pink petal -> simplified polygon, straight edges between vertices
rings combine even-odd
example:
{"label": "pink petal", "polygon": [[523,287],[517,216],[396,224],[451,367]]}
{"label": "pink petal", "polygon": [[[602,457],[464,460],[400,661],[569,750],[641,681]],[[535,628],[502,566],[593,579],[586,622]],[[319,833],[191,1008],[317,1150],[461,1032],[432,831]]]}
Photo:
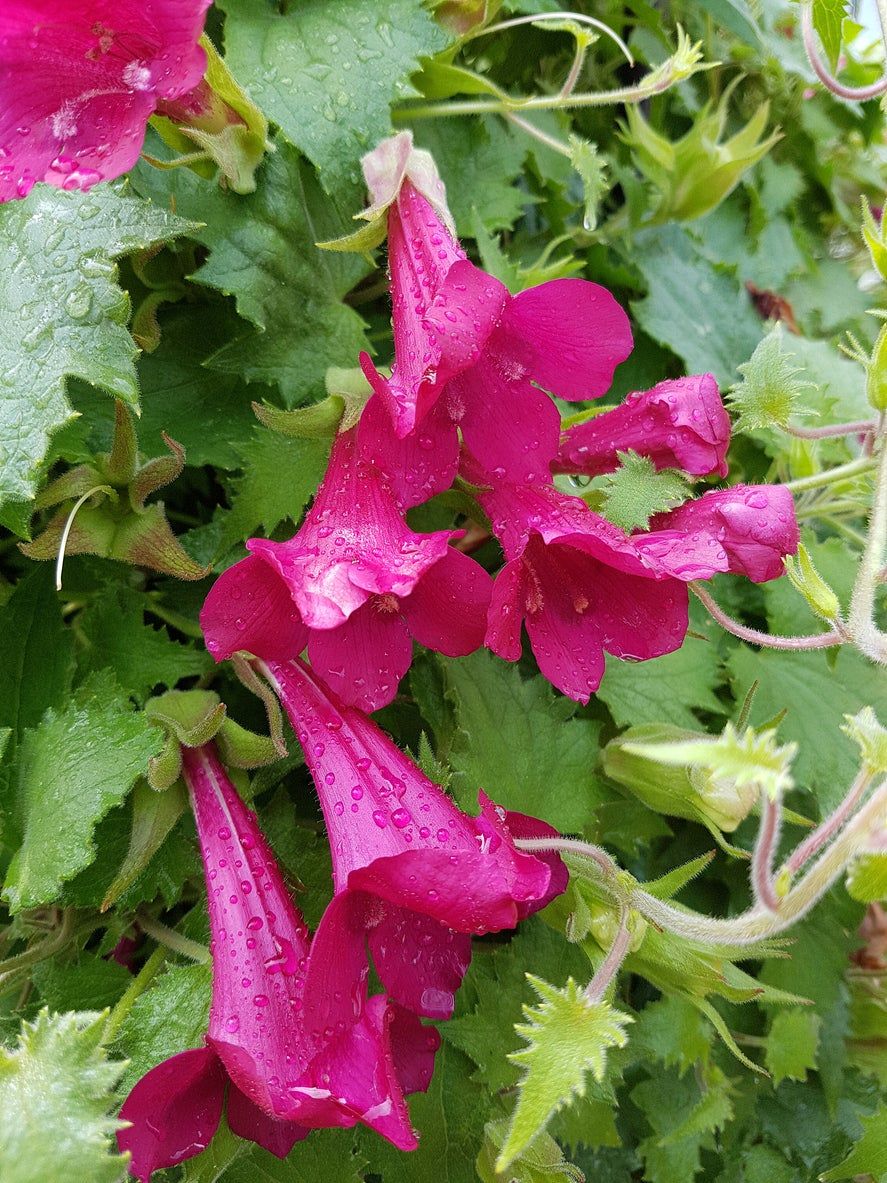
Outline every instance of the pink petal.
{"label": "pink petal", "polygon": [[556,456],[560,432],[560,416],[550,397],[534,386],[518,367],[515,373],[505,360],[494,361],[486,352],[477,364],[448,383],[444,395],[452,418],[460,426],[466,448],[497,480],[518,483],[550,480],[550,465]]}
{"label": "pink petal", "polygon": [[354,612],[345,623],[334,629],[311,631],[308,647],[311,664],[343,701],[364,711],[372,712],[391,702],[396,694],[399,683],[409,668],[412,660],[412,643],[407,625],[397,607],[389,608],[377,597],[373,597]]}
{"label": "pink petal", "polygon": [[369,401],[362,414],[358,428],[360,454],[386,474],[399,507],[403,511],[421,503],[446,490],[452,485],[458,467],[459,451],[458,433],[442,401],[436,402],[422,420],[421,427],[400,439],[393,435],[389,418],[382,401],[377,394]]}
{"label": "pink petal", "polygon": [[729,446],[731,426],[714,378],[710,373],[663,381],[649,391],[630,394],[623,404],[570,428],[564,435],[555,465],[555,471],[593,475],[615,470],[620,464],[617,452],[631,450],[650,458],[658,468],[677,467],[693,475],[704,475],[717,471],[722,477],[727,474],[726,453]]}
{"label": "pink petal", "polygon": [[232,1084],[228,1091],[226,1114],[228,1125],[237,1136],[250,1140],[282,1160],[289,1154],[296,1142],[303,1140],[311,1130],[293,1122],[276,1119],[268,1115]]}
{"label": "pink petal", "polygon": [[0,200],[24,196],[39,179],[65,189],[88,189],[98,181],[113,178],[130,169],[139,156],[147,122],[160,98],[181,95],[199,82],[206,67],[205,54],[198,44],[209,0],[154,0],[149,5],[123,0],[111,10],[104,4],[74,0],[22,0],[5,5],[0,15],[0,142],[7,152],[0,166]]}
{"label": "pink petal", "polygon": [[435,1055],[440,1046],[440,1035],[434,1027],[423,1025],[411,1011],[395,1004],[388,1004],[392,1016],[389,1032],[392,1056],[397,1074],[405,1094],[427,1091],[433,1074]]}
{"label": "pink petal", "polygon": [[456,931],[481,933],[515,925],[521,904],[540,898],[548,891],[550,872],[540,861],[515,849],[503,827],[504,815],[484,799],[484,809],[478,818],[465,815],[370,719],[339,702],[301,662],[270,663],[272,679],[297,733],[324,738],[304,745],[306,761],[317,789],[330,838],[335,891],[359,890],[436,919]]}
{"label": "pink petal", "polygon": [[523,616],[524,570],[521,560],[517,559],[506,563],[496,576],[489,609],[485,644],[493,652],[505,660],[513,662],[520,659],[522,652],[521,635]]}
{"label": "pink petal", "polygon": [[225,1072],[211,1048],[205,1047],[183,1052],[162,1062],[140,1079],[130,1092],[120,1111],[121,1119],[133,1125],[116,1133],[120,1151],[131,1153],[130,1172],[143,1183],[147,1183],[154,1171],[178,1164],[206,1149],[216,1132],[221,1116],[225,1084]]}
{"label": "pink petal", "polygon": [[357,428],[336,436],[325,478],[302,527],[290,541],[281,543],[263,539],[250,539],[248,549],[275,568],[286,584],[305,624],[312,629],[337,628],[373,594],[391,594],[398,598],[409,594],[424,571],[445,554],[453,530],[420,535],[407,528],[385,474],[358,454]]}
{"label": "pink petal", "polygon": [[252,813],[235,791],[210,744],[201,749],[182,749],[184,775],[190,792],[205,871],[213,955],[213,992],[207,1041],[219,1055],[235,1085],[268,1114],[291,1118],[291,1098],[285,1085],[309,1065],[312,1051],[293,1017],[302,1000],[302,972],[309,947],[308,932],[289,895],[273,855]]}
{"label": "pink petal", "polygon": [[200,613],[200,623],[206,639],[207,648],[217,662],[227,659],[240,649],[266,660],[296,656],[304,649],[308,639],[308,631],[300,620],[287,586],[274,569],[254,554],[229,567],[216,581],[208,594]]}
{"label": "pink petal", "polygon": [[799,535],[791,491],[782,485],[739,485],[730,488],[712,491],[652,520],[652,539],[661,531],[695,534],[694,547],[702,548],[707,537],[715,541],[728,556],[728,571],[746,576],[755,583],[778,578],[783,572],[783,558],[797,550]]}
{"label": "pink petal", "polygon": [[675,529],[662,529],[634,535],[633,540],[637,549],[652,571],[665,573],[683,581],[710,579],[716,573],[730,571],[730,559],[726,551],[713,533],[705,530],[694,531]]}
{"label": "pink petal", "polygon": [[367,937],[376,971],[390,997],[409,1011],[432,1019],[448,1019],[453,1013],[455,996],[471,960],[471,939],[469,934],[455,932],[430,916],[389,903],[382,907],[377,904],[364,909],[369,919]]}
{"label": "pink petal", "polygon": [[427,570],[409,597],[402,602],[402,611],[413,638],[424,647],[455,657],[472,653],[483,644],[492,586],[492,578],[477,562],[461,552],[449,547],[444,557]]}
{"label": "pink petal", "polygon": [[511,297],[503,284],[467,260],[455,262],[434,295],[433,300],[425,315],[424,322],[432,331],[433,353],[435,357],[436,382],[440,387],[452,377],[466,369],[477,361]]}
{"label": "pink petal", "polygon": [[[514,839],[558,839],[562,836],[555,828],[542,820],[516,811],[508,811],[506,817],[507,827]],[[540,900],[533,903],[532,911],[541,910],[555,898],[566,890],[569,882],[569,873],[560,855],[556,852],[536,851],[533,856],[546,863],[550,872],[550,880],[548,890]]]}
{"label": "pink petal", "polygon": [[490,345],[502,358],[521,368],[532,381],[565,400],[598,398],[610,388],[615,367],[628,357],[633,345],[629,321],[624,311],[605,288],[582,279],[568,278],[551,281],[519,293],[507,307],[499,331]]}

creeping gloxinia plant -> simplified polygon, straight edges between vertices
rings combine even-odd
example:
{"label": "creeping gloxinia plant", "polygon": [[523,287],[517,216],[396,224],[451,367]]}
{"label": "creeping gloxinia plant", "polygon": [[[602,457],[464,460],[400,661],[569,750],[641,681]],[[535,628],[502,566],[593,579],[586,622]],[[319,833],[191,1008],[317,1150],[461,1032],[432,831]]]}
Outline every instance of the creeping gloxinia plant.
{"label": "creeping gloxinia plant", "polygon": [[206,53],[198,43],[211,0],[85,0],[8,0],[0,10],[0,202],[25,196],[39,180],[67,189],[88,189],[99,181],[113,179],[128,170],[137,162],[149,117],[168,103],[172,117],[199,118],[211,102],[208,92],[199,88],[206,68]]}
{"label": "creeping gloxinia plant", "polygon": [[437,1032],[382,996],[368,997],[366,961],[343,946],[334,959],[312,954],[310,935],[285,886],[271,850],[259,828],[254,814],[242,803],[211,744],[196,749],[182,748],[182,762],[198,832],[206,882],[213,960],[212,1005],[204,1047],[182,1052],[154,1068],[136,1084],[121,1109],[121,1117],[132,1124],[117,1135],[121,1148],[132,1152],[131,1173],[145,1182],[154,1171],[180,1162],[205,1149],[216,1130],[224,1104],[230,1129],[282,1158],[314,1127],[350,1127],[361,1121],[405,1151],[417,1145],[402,1094],[427,1087],[438,1042]]}
{"label": "creeping gloxinia plant", "polygon": [[458,530],[419,535],[407,527],[388,478],[377,465],[361,456],[356,427],[336,437],[324,481],[301,529],[287,543],[255,538],[246,543],[252,554],[221,575],[207,599],[200,618],[210,651],[219,661],[242,649],[269,660],[295,657],[307,646],[313,665],[346,701],[371,711],[390,702],[411,662],[413,640],[451,656],[468,654],[482,645],[492,580],[482,566],[450,545]]}
{"label": "creeping gloxinia plant", "polygon": [[370,719],[340,701],[305,664],[268,662],[264,670],[292,721],[317,789],[330,841],[335,897],[319,927],[316,939],[334,956],[357,956],[367,942],[378,974],[390,997],[419,1015],[445,1019],[452,1013],[454,996],[470,960],[470,936],[511,928],[564,890],[567,874],[558,855],[539,857],[518,851],[513,838],[553,836],[553,829],[533,818],[503,810],[481,792],[479,816],[467,816]]}

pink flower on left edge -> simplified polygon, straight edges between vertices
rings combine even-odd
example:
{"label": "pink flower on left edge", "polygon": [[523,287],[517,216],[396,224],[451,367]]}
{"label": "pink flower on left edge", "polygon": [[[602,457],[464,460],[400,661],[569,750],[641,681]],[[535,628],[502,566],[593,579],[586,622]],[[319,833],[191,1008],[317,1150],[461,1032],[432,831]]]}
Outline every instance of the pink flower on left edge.
{"label": "pink flower on left edge", "polygon": [[710,373],[663,381],[648,391],[630,393],[622,404],[568,428],[564,433],[553,468],[555,472],[594,475],[614,471],[619,465],[618,452],[630,450],[651,459],[657,468],[677,467],[692,475],[701,476],[716,472],[722,477],[728,475],[726,456],[730,441],[731,425],[715,380]]}
{"label": "pink flower on left edge", "polygon": [[[604,652],[626,660],[648,660],[680,648],[688,626],[688,592],[682,582],[643,560],[632,539],[588,508],[580,498],[560,493],[551,485],[496,484],[477,493],[505,553],[506,563],[495,580],[485,644],[504,660],[515,661],[521,657],[523,623],[542,674],[565,695],[584,703],[598,687],[604,672]],[[479,466],[468,465],[465,476],[478,487],[491,484]]]}
{"label": "pink flower on left edge", "polygon": [[431,1018],[449,1018],[455,994],[470,961],[470,936],[511,928],[566,889],[567,872],[558,855],[530,855],[515,848],[513,838],[553,836],[556,831],[539,820],[503,810],[481,792],[481,814],[467,817],[369,718],[342,703],[303,662],[267,663],[264,670],[285,708],[300,741],[319,796],[330,841],[335,895],[317,929],[313,955],[341,956],[344,948],[363,958],[368,944],[376,971],[389,997],[415,1013]]}
{"label": "pink flower on left edge", "polygon": [[164,100],[177,100],[199,84],[206,68],[205,53],[198,43],[211,0],[6,0],[0,8],[0,202],[25,196],[38,180],[66,189],[87,189],[99,181],[112,179],[129,170],[138,159],[149,118]]}
{"label": "pink flower on left edge", "polygon": [[389,477],[360,455],[357,427],[336,437],[326,476],[299,532],[286,543],[254,538],[246,543],[252,554],[223,573],[211,589],[200,616],[209,651],[219,661],[242,649],[267,660],[284,660],[298,655],[307,645],[312,664],[345,701],[370,712],[390,702],[411,662],[413,641],[450,656],[466,655],[482,645],[492,581],[480,565],[449,545],[459,530],[420,535],[407,528]]}
{"label": "pink flower on left edge", "polygon": [[756,583],[772,580],[783,574],[785,557],[797,552],[799,533],[791,491],[782,485],[738,485],[709,492],[651,520],[648,532],[634,535],[632,540],[638,551],[652,567],[686,581],[710,579],[716,573],[729,572],[745,576]]}
{"label": "pink flower on left edge", "polygon": [[606,289],[582,279],[558,279],[511,296],[504,285],[469,262],[454,235],[446,206],[444,189],[429,154],[413,148],[409,131],[381,143],[363,159],[364,170],[373,203],[365,214],[379,216],[386,209],[395,357],[391,378],[381,376],[365,354],[360,358],[366,375],[386,407],[399,438],[419,430],[435,405],[449,424],[450,452],[460,430],[465,447],[493,473],[513,481],[547,479],[558,445],[561,419],[545,390],[565,399],[599,398],[610,387],[614,369],[632,350],[632,336],[626,314]]}
{"label": "pink flower on left edge", "polygon": [[366,1125],[405,1151],[417,1146],[403,1094],[428,1088],[439,1038],[433,1028],[422,1027],[413,1014],[379,996],[368,998],[366,960],[345,944],[331,957],[327,948],[317,955],[253,813],[244,806],[211,745],[182,751],[184,773],[195,816],[206,878],[213,962],[212,1004],[205,1046],[180,1053],[158,1065],[139,1080],[124,1103],[119,1116],[132,1125],[118,1133],[120,1149],[131,1152],[130,1172],[144,1182],[156,1171],[179,1163],[205,1149],[216,1131],[227,1093],[227,1121],[232,1130],[281,1158],[313,1128]]}

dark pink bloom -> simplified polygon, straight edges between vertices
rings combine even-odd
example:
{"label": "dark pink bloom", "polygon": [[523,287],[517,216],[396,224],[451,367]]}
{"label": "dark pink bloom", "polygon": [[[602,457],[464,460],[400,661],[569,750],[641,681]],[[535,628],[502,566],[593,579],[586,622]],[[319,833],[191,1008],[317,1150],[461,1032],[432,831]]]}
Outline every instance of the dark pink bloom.
{"label": "dark pink bloom", "polygon": [[[559,415],[544,390],[570,400],[596,398],[609,388],[615,366],[627,357],[633,344],[627,316],[607,290],[581,279],[556,280],[511,296],[503,285],[468,261],[452,232],[439,179],[427,154],[414,152],[407,131],[379,146],[363,160],[374,211],[387,208],[388,250],[392,297],[395,356],[391,379],[381,377],[364,354],[361,360],[365,373],[387,408],[399,437],[420,429],[431,408],[442,401],[452,441],[458,426],[466,448],[492,471],[515,480],[547,480],[559,437]],[[411,168],[414,155],[423,157],[421,170]]]}
{"label": "dark pink bloom", "polygon": [[[580,498],[560,493],[551,486],[499,484],[477,497],[489,515],[507,561],[495,580],[485,644],[503,659],[516,662],[521,655],[521,629],[524,622],[540,670],[554,686],[573,699],[586,703],[603,676],[605,651],[625,660],[647,660],[680,648],[688,625],[687,589],[678,581],[646,564],[631,538],[588,508]],[[483,473],[469,467],[467,474],[474,484],[483,485]]]}
{"label": "dark pink bloom", "polygon": [[293,904],[270,849],[253,815],[235,791],[211,746],[183,750],[184,772],[194,809],[206,877],[213,960],[213,992],[206,1046],[179,1054],[155,1067],[135,1085],[121,1109],[121,1117],[133,1125],[117,1134],[120,1148],[132,1152],[131,1171],[143,1181],[155,1170],[178,1163],[205,1148],[218,1126],[227,1086],[227,1119],[233,1131],[282,1157],[313,1128],[367,1125],[404,1150],[417,1145],[402,1093],[427,1087],[439,1038],[434,1030],[422,1027],[415,1016],[380,996],[367,999],[365,961],[345,947],[332,959],[312,953],[307,928]]}
{"label": "dark pink bloom", "polygon": [[[299,532],[286,543],[253,538],[246,545],[253,554],[223,573],[211,590],[200,617],[210,651],[219,661],[242,649],[272,661],[297,656],[307,644],[312,663],[346,701],[371,711],[390,702],[412,659],[412,641],[451,656],[468,654],[482,645],[492,580],[477,562],[448,545],[459,530],[419,535],[406,526],[395,489],[381,468],[360,456],[358,427],[336,437],[326,476]],[[392,441],[397,452],[404,453],[408,445]],[[398,479],[406,487],[406,473]]]}
{"label": "dark pink bloom", "polygon": [[649,533],[635,535],[632,540],[644,559],[658,569],[685,581],[707,579],[720,571],[743,575],[757,583],[778,578],[783,572],[783,558],[796,552],[800,540],[791,491],[780,485],[738,485],[725,489],[715,490],[651,520]]}
{"label": "dark pink bloom", "polygon": [[648,391],[630,393],[622,404],[571,427],[564,433],[553,469],[558,472],[594,475],[615,470],[619,465],[617,452],[631,450],[652,460],[657,468],[677,467],[692,475],[702,476],[717,471],[722,477],[727,475],[726,454],[729,446],[731,425],[714,378],[710,373],[663,381]]}
{"label": "dark pink bloom", "polygon": [[88,189],[98,181],[112,179],[132,168],[139,156],[148,119],[164,100],[177,100],[199,84],[206,68],[206,57],[198,42],[211,0],[7,0],[0,8],[0,202],[25,196],[38,180],[66,189]]}
{"label": "dark pink bloom", "polygon": [[445,1019],[453,1010],[453,996],[470,961],[470,935],[510,928],[547,903],[566,886],[566,871],[558,855],[539,857],[518,851],[511,838],[555,833],[538,820],[506,812],[480,793],[481,814],[467,817],[369,718],[340,702],[306,666],[298,661],[267,664],[266,672],[287,711],[301,743],[320,798],[331,846],[335,895],[315,935],[315,955],[328,948],[331,958],[344,946],[361,952],[368,943],[377,973],[390,997],[416,1014]]}

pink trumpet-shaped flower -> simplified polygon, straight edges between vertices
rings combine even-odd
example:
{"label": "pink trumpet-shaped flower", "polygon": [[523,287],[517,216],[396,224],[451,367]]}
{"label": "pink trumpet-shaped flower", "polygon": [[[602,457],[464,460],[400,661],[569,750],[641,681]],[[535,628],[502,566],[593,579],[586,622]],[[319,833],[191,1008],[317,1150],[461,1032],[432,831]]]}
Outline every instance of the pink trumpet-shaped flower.
{"label": "pink trumpet-shaped flower", "polygon": [[538,820],[503,811],[481,792],[481,814],[467,817],[369,718],[338,700],[306,665],[296,662],[267,664],[265,670],[292,721],[317,789],[330,840],[335,896],[317,930],[315,950],[327,949],[332,957],[343,947],[362,951],[368,943],[378,975],[390,997],[413,1012],[433,1018],[447,1018],[453,1011],[453,997],[470,962],[470,935],[511,928],[566,888],[566,871],[558,855],[538,857],[517,850],[513,837],[552,835],[555,831]]}
{"label": "pink trumpet-shaped flower", "polygon": [[559,416],[545,389],[567,400],[600,397],[609,388],[615,366],[627,357],[633,343],[626,314],[604,288],[580,279],[555,280],[511,296],[501,283],[469,262],[454,236],[441,183],[429,155],[413,149],[409,132],[403,132],[368,154],[363,163],[374,214],[387,208],[388,254],[392,293],[395,358],[391,379],[382,378],[365,354],[361,359],[365,373],[388,410],[399,438],[421,427],[431,408],[441,401],[453,441],[458,426],[466,448],[492,471],[514,481],[547,479],[559,439]]}
{"label": "pink trumpet-shaped flower", "polygon": [[148,119],[164,100],[178,100],[202,81],[207,57],[198,43],[211,0],[88,0],[7,0],[0,12],[0,202],[25,196],[38,180],[66,189],[88,189],[98,181],[112,179],[132,168],[139,156]]}
{"label": "pink trumpet-shaped flower", "polygon": [[783,557],[797,552],[799,534],[791,491],[782,485],[738,485],[725,489],[711,491],[651,520],[649,533],[635,535],[632,540],[643,558],[658,570],[686,581],[708,579],[720,571],[743,575],[757,583],[778,578],[783,572]]}
{"label": "pink trumpet-shaped flower", "polygon": [[663,381],[648,391],[630,393],[622,404],[571,427],[564,433],[553,469],[558,472],[592,475],[614,471],[619,465],[618,451],[631,450],[652,460],[657,468],[677,467],[692,475],[700,476],[715,472],[727,476],[726,454],[729,446],[731,425],[714,378],[710,373]]}
{"label": "pink trumpet-shaped flower", "polygon": [[[486,639],[487,646],[505,660],[516,661],[521,655],[521,628],[524,623],[540,670],[553,685],[573,699],[586,703],[603,678],[605,651],[626,660],[647,660],[680,648],[688,625],[687,590],[679,581],[645,563],[631,538],[588,508],[582,499],[557,492],[552,486],[498,484],[478,496],[504,549],[506,563],[495,580]],[[468,479],[479,485],[486,483],[481,470],[468,468]]]}
{"label": "pink trumpet-shaped flower", "polygon": [[232,786],[211,744],[199,749],[183,749],[183,765],[199,835],[207,887],[213,961],[212,1005],[205,1047],[181,1053],[155,1067],[135,1085],[121,1109],[121,1117],[133,1125],[117,1134],[120,1147],[132,1153],[131,1172],[146,1181],[155,1170],[176,1164],[206,1148],[219,1122],[227,1086],[227,1119],[233,1131],[282,1157],[314,1127],[351,1127],[361,1121],[405,1151],[417,1145],[402,1093],[427,1088],[439,1039],[435,1030],[421,1026],[415,1016],[380,996],[367,999],[365,961],[344,947],[331,959],[311,952],[308,930],[290,898],[271,851],[257,823]]}
{"label": "pink trumpet-shaped flower", "polygon": [[466,655],[482,645],[492,579],[475,561],[448,545],[458,530],[419,535],[406,526],[390,481],[376,465],[360,457],[357,428],[336,437],[326,476],[301,529],[286,543],[253,538],[246,544],[252,554],[223,573],[209,593],[200,617],[209,650],[219,661],[242,649],[268,660],[284,660],[298,655],[307,644],[312,663],[347,702],[372,711],[390,702],[412,659],[412,640],[450,656]]}

